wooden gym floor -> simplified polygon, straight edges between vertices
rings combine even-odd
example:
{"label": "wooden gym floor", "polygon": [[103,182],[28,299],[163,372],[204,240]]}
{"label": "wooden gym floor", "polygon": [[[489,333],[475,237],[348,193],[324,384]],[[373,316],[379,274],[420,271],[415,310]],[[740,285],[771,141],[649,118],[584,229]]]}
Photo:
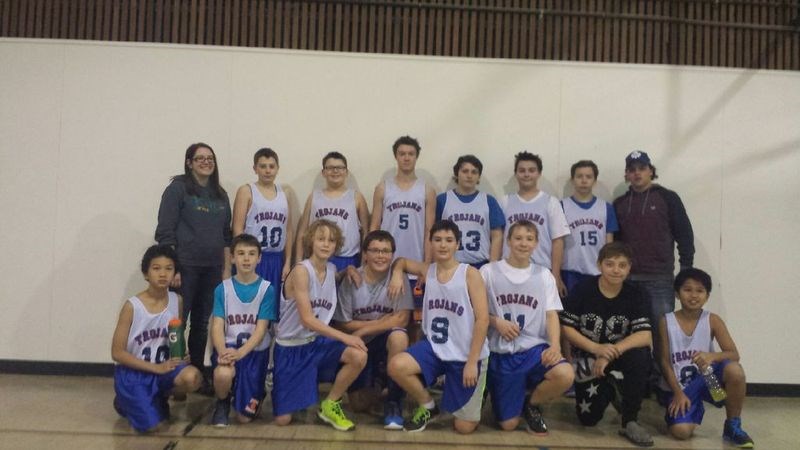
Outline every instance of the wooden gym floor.
{"label": "wooden gym floor", "polygon": [[[513,449],[518,448],[607,449],[636,448],[617,435],[619,416],[610,406],[602,422],[595,428],[585,428],[576,423],[573,399],[563,398],[548,406],[544,413],[551,431],[547,437],[536,437],[522,430],[502,433],[492,425],[489,408],[484,408],[484,417],[478,430],[470,436],[460,436],[451,431],[452,421],[446,417],[429,426],[425,432],[415,434],[383,430],[380,407],[376,405],[375,414],[350,414],[358,426],[355,432],[339,432],[319,422],[313,409],[296,417],[296,423],[287,427],[278,427],[272,424],[269,404],[255,423],[219,429],[208,425],[213,400],[193,393],[186,402],[171,402],[172,418],[167,429],[152,435],[138,435],[112,409],[113,383],[112,378],[15,375],[0,375],[0,449],[90,450],[95,449],[212,449],[225,448],[248,449],[276,448],[283,450],[306,449],[429,449],[452,448],[476,449],[497,448]],[[743,424],[760,449],[799,449],[800,398],[751,398],[746,401]],[[652,400],[646,400],[639,421],[654,434],[656,449],[714,449],[727,448],[720,436],[725,411],[707,408],[704,422],[692,440],[682,443],[666,436],[662,409]]]}

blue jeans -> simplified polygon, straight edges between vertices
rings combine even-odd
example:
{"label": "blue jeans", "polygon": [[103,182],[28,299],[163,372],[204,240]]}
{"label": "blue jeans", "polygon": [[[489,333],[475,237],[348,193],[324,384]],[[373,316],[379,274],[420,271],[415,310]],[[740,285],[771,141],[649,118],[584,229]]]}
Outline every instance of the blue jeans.
{"label": "blue jeans", "polygon": [[661,343],[659,338],[658,327],[659,320],[667,313],[674,311],[675,305],[674,278],[671,274],[660,277],[646,277],[646,279],[642,279],[634,275],[629,278],[630,282],[638,287],[649,301],[650,307],[650,320],[652,328],[653,350],[653,376],[656,380],[661,374],[661,368],[657,362]]}
{"label": "blue jeans", "polygon": [[185,321],[191,321],[187,346],[191,360],[191,364],[203,372],[205,352],[208,333],[208,325],[213,306],[214,289],[222,282],[222,266],[181,266],[181,286],[180,291],[183,298],[183,316]]}

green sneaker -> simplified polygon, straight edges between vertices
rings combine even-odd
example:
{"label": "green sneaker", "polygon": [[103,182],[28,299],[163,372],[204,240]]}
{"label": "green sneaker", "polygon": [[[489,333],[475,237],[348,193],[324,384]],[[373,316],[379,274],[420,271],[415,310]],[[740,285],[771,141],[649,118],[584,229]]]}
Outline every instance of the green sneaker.
{"label": "green sneaker", "polygon": [[341,400],[337,401],[326,399],[321,402],[318,413],[318,417],[338,430],[343,431],[349,431],[355,429],[355,424],[346,417],[341,406]]}
{"label": "green sneaker", "polygon": [[440,412],[438,406],[430,410],[420,405],[414,411],[411,419],[405,423],[404,430],[408,432],[420,432],[425,430],[426,426],[438,416]]}

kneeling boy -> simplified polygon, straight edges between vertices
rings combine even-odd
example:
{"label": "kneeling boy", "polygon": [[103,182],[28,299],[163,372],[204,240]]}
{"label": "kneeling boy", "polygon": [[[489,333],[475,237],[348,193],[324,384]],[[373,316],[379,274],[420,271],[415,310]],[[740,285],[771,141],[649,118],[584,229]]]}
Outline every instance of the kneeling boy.
{"label": "kneeling boy", "polygon": [[[681,306],[680,310],[666,314],[659,322],[660,343],[664,343],[659,354],[665,383],[671,392],[662,402],[668,407],[665,417],[671,436],[681,440],[690,438],[694,430],[702,421],[704,413],[703,400],[719,407],[723,405],[712,400],[702,374],[710,367],[724,386],[727,393],[725,404],[727,418],[724,424],[723,437],[741,448],[752,448],[754,443],[747,433],[742,430],[740,417],[745,396],[746,385],[744,372],[739,362],[739,355],[735,344],[722,318],[702,308],[708,300],[712,285],[711,278],[706,272],[695,268],[683,269],[676,277],[674,287]],[[715,353],[713,345],[715,339],[721,350]]]}
{"label": "kneeling boy", "polygon": [[354,429],[356,425],[345,416],[341,406],[341,399],[352,382],[357,378],[367,361],[367,348],[361,338],[344,333],[329,326],[337,305],[336,279],[336,267],[328,261],[341,247],[343,240],[341,230],[333,223],[323,218],[309,225],[303,237],[304,253],[308,258],[297,263],[288,276],[281,295],[280,314],[281,319],[277,326],[276,343],[274,349],[274,372],[272,398],[275,420],[278,425],[288,425],[292,419],[292,413],[315,404],[318,398],[318,381],[333,381],[332,386],[327,398],[321,402],[318,417],[338,430],[347,431]]}
{"label": "kneeling boy", "polygon": [[362,246],[364,257],[364,265],[356,270],[360,283],[355,283],[348,278],[344,279],[338,291],[339,300],[334,319],[342,329],[363,339],[368,349],[368,364],[350,388],[351,407],[354,407],[354,399],[360,397],[357,390],[376,385],[385,385],[388,389],[387,401],[384,407],[384,429],[403,429],[401,402],[403,395],[402,389],[391,379],[386,380],[386,364],[393,356],[402,352],[408,347],[409,340],[406,328],[414,305],[411,295],[410,285],[406,284],[400,299],[394,300],[390,299],[387,292],[390,268],[396,248],[392,235],[386,231],[376,230],[368,233]]}
{"label": "kneeling boy", "polygon": [[[634,285],[624,282],[631,269],[632,253],[628,246],[618,242],[606,244],[599,252],[598,261],[600,275],[585,280],[577,285],[565,303],[561,318],[563,333],[573,348],[573,364],[575,368],[575,388],[576,412],[581,423],[586,426],[593,426],[601,420],[608,404],[617,400],[617,388],[621,393],[621,409],[622,419],[620,433],[638,446],[653,446],[653,438],[637,421],[651,365],[650,347],[652,341],[651,326],[649,320],[649,306],[641,292]],[[620,371],[624,377],[623,383],[616,383],[611,371]]]}
{"label": "kneeling boy", "polygon": [[[561,354],[558,312],[562,308],[555,280],[549,270],[530,261],[537,243],[538,231],[535,224],[524,219],[511,225],[507,238],[508,255],[504,260],[488,263],[480,271],[486,285],[490,314],[489,343],[491,354],[489,361],[488,384],[495,416],[501,428],[508,431],[516,429],[523,414],[529,431],[539,435],[547,435],[547,427],[542,415],[541,405],[558,397],[572,386],[574,373]],[[531,396],[526,396],[527,389],[532,389]]]}
{"label": "kneeling boy", "polygon": [[215,352],[214,388],[217,399],[217,405],[212,417],[212,425],[220,427],[228,426],[232,392],[234,409],[241,424],[249,422],[258,414],[262,402],[266,395],[265,383],[269,354],[269,340],[265,338],[269,321],[275,319],[275,288],[255,273],[261,257],[260,242],[250,234],[239,234],[231,243],[232,262],[236,268],[236,275],[224,281],[215,289],[211,336]]}
{"label": "kneeling boy", "polygon": [[112,341],[112,357],[115,362],[114,382],[115,392],[114,407],[119,414],[127,419],[132,427],[139,432],[154,431],[160,423],[169,418],[168,396],[172,393],[183,394],[196,391],[202,380],[201,372],[183,360],[170,358],[168,336],[168,322],[174,318],[180,318],[181,298],[175,293],[168,290],[176,272],[177,256],[171,246],[154,245],[147,249],[141,263],[141,270],[148,284],[148,288],[127,300],[121,310]]}
{"label": "kneeling boy", "polygon": [[438,415],[439,411],[425,386],[431,386],[440,375],[445,375],[442,404],[443,408],[455,415],[454,428],[461,433],[470,433],[476,429],[479,423],[489,353],[486,336],[489,319],[485,287],[478,270],[455,259],[461,236],[458,226],[449,220],[443,220],[434,224],[430,232],[431,251],[435,262],[430,264],[403,259],[398,260],[393,271],[390,294],[402,287],[406,272],[421,276],[426,274],[426,288],[424,296],[422,326],[426,338],[410,347],[407,351],[393,357],[389,363],[389,375],[419,404],[410,420],[405,421],[404,429],[411,432],[422,431],[430,421]]}

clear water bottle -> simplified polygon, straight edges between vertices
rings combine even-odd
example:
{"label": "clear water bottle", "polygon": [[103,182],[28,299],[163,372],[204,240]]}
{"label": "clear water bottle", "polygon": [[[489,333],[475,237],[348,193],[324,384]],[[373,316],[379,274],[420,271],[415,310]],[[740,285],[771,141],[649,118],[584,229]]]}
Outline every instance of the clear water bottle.
{"label": "clear water bottle", "polygon": [[727,395],[720,381],[715,374],[712,367],[709,365],[703,373],[704,380],[709,390],[711,396],[713,400],[717,403],[721,402],[726,399]]}

